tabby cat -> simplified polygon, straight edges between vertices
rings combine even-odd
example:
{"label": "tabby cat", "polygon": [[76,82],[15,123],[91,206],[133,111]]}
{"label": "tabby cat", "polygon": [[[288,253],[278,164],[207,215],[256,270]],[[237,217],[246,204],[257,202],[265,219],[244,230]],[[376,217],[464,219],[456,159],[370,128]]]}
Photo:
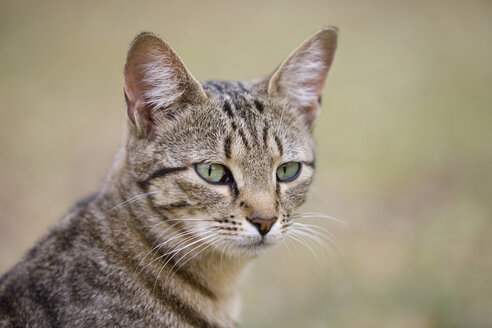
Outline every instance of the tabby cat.
{"label": "tabby cat", "polygon": [[320,109],[321,93],[334,57],[337,41],[337,28],[329,27],[317,32],[305,41],[268,77],[248,82],[213,81],[199,82],[190,73],[176,53],[168,44],[152,33],[141,33],[131,44],[124,69],[124,90],[128,115],[124,142],[100,191],[91,197],[75,205],[25,257],[0,279],[0,327],[235,327],[239,313],[238,280],[250,260],[288,236],[295,226],[293,212],[304,201],[313,177],[315,157],[315,147],[311,132],[314,121]]}

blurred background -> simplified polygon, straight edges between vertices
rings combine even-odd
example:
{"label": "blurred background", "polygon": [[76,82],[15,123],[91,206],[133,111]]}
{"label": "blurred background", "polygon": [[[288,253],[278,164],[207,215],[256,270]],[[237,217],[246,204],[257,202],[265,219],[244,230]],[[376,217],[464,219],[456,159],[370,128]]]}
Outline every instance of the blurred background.
{"label": "blurred background", "polygon": [[243,327],[492,327],[492,171],[492,2],[485,0],[455,1],[217,1],[0,1],[0,273],[7,271],[60,216],[77,200],[98,189],[120,141],[125,112],[122,69],[128,45],[136,34],[147,29],[161,35],[173,45],[197,79],[248,79],[270,73],[303,39],[325,25],[337,25],[340,29],[340,45],[324,94],[323,112],[315,129],[319,150],[316,181],[310,200],[300,211],[319,212],[346,221],[346,227],[327,219],[301,219],[303,223],[318,225],[335,235],[341,251],[330,251],[313,244],[314,257],[309,249],[297,243],[285,243],[258,260],[243,281]]}

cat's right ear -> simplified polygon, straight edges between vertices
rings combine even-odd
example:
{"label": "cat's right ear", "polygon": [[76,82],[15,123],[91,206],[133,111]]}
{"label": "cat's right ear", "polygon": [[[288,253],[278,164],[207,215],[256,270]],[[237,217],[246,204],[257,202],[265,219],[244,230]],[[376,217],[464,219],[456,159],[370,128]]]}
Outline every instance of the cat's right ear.
{"label": "cat's right ear", "polygon": [[186,103],[194,103],[205,101],[207,97],[201,85],[189,72],[182,61],[173,49],[163,40],[151,33],[145,32],[138,35],[133,42],[128,53],[124,71],[125,83],[125,95],[128,117],[135,127],[138,135],[150,138],[155,128],[156,118],[161,114],[171,114],[166,116],[171,116]]}

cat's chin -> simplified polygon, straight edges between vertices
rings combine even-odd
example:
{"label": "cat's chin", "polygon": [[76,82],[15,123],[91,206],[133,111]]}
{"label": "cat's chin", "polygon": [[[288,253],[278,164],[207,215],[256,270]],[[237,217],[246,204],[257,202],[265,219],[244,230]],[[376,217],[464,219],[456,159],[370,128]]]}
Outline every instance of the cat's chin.
{"label": "cat's chin", "polygon": [[251,240],[246,240],[238,241],[234,243],[234,247],[230,247],[229,251],[233,256],[244,257],[249,257],[253,258],[258,257],[278,243],[278,241],[273,241],[268,239],[262,238],[263,239]]}

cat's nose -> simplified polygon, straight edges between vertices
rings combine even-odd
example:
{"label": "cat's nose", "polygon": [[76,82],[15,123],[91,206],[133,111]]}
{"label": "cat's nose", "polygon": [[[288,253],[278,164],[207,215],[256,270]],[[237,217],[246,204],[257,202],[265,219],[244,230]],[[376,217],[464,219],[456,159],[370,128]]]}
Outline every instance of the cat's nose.
{"label": "cat's nose", "polygon": [[252,218],[246,218],[252,225],[256,227],[262,236],[265,236],[270,230],[273,225],[277,220],[277,217],[273,217],[268,219],[261,218],[259,217],[256,217]]}

